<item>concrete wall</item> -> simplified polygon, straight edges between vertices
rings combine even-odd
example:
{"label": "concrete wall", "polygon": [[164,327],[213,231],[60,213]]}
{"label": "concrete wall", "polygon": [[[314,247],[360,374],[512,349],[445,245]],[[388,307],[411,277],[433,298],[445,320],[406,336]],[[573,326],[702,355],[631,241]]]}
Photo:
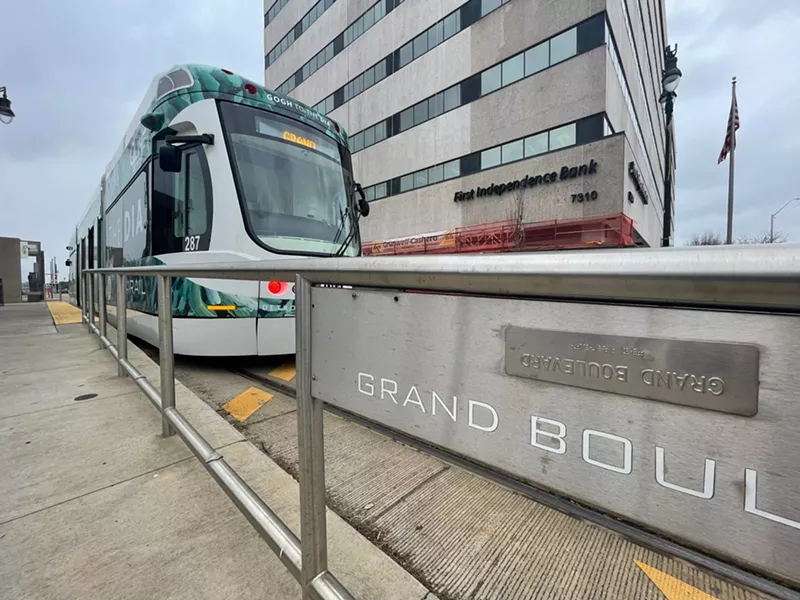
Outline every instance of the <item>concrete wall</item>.
{"label": "concrete wall", "polygon": [[[513,213],[516,194],[520,194],[524,205],[524,221],[531,222],[544,220],[580,218],[624,211],[625,193],[624,160],[626,156],[624,135],[616,135],[597,142],[558,151],[488,170],[466,177],[419,189],[371,203],[371,215],[361,221],[362,237],[365,241],[386,239],[508,219]],[[564,166],[588,164],[592,159],[599,163],[595,174],[507,193],[458,202],[453,201],[456,192],[522,179],[527,175],[536,175],[560,170]],[[582,203],[572,202],[571,194],[588,193],[597,190],[598,200]]]}
{"label": "concrete wall", "polygon": [[20,239],[0,237],[0,278],[3,284],[3,300],[6,304],[13,303],[17,303],[22,301],[22,291],[21,284],[22,280],[20,248]]}

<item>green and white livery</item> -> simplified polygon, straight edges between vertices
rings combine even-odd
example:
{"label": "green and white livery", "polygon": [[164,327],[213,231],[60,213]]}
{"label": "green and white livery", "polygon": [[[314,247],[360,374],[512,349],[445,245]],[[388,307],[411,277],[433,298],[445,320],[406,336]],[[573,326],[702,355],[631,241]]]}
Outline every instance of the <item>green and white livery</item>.
{"label": "green and white livery", "polygon": [[[71,289],[77,303],[83,303],[78,283],[82,269],[103,266],[228,262],[313,256],[357,256],[361,248],[358,219],[369,212],[359,186],[353,179],[347,134],[337,123],[293,99],[282,96],[228,70],[198,65],[179,65],[155,78],[75,232],[70,261]],[[294,287],[284,282],[255,282],[177,278],[173,282],[173,311],[176,353],[191,355],[272,355],[294,353]],[[157,343],[155,278],[136,277],[128,281],[129,332],[152,343]],[[114,310],[117,291],[111,280],[107,299],[110,322],[115,323]]]}

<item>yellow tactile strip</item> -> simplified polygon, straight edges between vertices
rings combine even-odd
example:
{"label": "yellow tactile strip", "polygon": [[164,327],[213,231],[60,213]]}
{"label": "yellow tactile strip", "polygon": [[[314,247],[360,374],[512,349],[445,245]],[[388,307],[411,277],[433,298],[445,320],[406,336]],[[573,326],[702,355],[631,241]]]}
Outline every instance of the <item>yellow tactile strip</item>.
{"label": "yellow tactile strip", "polygon": [[242,393],[238,395],[228,402],[222,405],[223,409],[240,422],[244,421],[257,411],[263,405],[273,398],[273,394],[258,389],[253,387],[250,387]]}
{"label": "yellow tactile strip", "polygon": [[80,323],[82,322],[82,314],[80,308],[63,301],[48,301],[47,304],[55,324],[58,325]]}
{"label": "yellow tactile strip", "polygon": [[295,378],[296,374],[296,367],[294,361],[284,364],[268,373],[269,376],[280,379],[286,382],[289,382]]}

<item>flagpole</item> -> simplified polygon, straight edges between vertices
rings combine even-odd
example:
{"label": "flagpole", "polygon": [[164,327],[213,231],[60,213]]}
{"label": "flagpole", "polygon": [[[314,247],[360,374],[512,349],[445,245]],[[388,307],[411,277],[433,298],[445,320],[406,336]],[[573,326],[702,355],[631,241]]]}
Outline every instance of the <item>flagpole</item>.
{"label": "flagpole", "polygon": [[731,112],[729,118],[729,136],[730,142],[728,199],[727,224],[727,231],[726,244],[732,244],[733,222],[734,184],[735,143],[735,101],[736,77],[732,78],[732,93]]}

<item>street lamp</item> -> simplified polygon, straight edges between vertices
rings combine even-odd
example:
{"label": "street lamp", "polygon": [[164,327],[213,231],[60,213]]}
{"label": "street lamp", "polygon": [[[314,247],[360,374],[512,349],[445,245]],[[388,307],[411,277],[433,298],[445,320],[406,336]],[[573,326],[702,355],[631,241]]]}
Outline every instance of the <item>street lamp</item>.
{"label": "street lamp", "polygon": [[771,215],[770,220],[770,232],[769,243],[774,243],[774,221],[776,216],[793,202],[800,201],[800,197],[791,199],[784,204],[780,209]]}
{"label": "street lamp", "polygon": [[5,87],[0,87],[0,122],[7,124],[11,123],[15,115],[11,107],[11,101],[8,100]]}
{"label": "street lamp", "polygon": [[664,69],[662,73],[662,94],[659,101],[665,105],[666,120],[665,125],[665,144],[664,205],[664,225],[662,239],[662,247],[669,247],[672,234],[672,179],[674,168],[672,159],[674,143],[672,125],[674,100],[677,96],[676,92],[683,74],[677,66],[677,43],[674,50],[669,45],[664,50]]}

